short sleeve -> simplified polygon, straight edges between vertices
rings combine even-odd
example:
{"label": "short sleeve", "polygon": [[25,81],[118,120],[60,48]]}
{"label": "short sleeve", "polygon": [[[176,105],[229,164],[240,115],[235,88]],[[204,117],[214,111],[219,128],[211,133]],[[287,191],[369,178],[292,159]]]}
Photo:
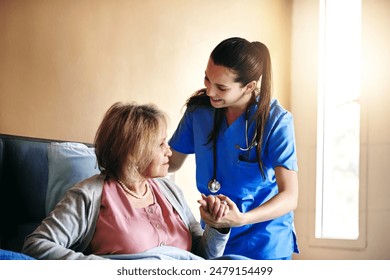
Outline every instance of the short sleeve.
{"label": "short sleeve", "polygon": [[193,114],[186,110],[186,111],[178,125],[174,133],[169,141],[169,145],[170,145],[172,149],[178,152],[186,154],[190,154],[194,153],[194,142],[193,119]]}
{"label": "short sleeve", "polygon": [[282,166],[288,169],[297,171],[298,169],[294,129],[293,117],[291,113],[287,111],[282,112],[284,113],[279,114],[274,123],[269,133],[269,137],[267,141],[267,149],[269,157],[273,167]]}

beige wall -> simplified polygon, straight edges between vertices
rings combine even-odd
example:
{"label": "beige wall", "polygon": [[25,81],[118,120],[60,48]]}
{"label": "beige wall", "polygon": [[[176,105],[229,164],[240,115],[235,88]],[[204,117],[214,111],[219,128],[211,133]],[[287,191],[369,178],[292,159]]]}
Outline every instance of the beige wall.
{"label": "beige wall", "polygon": [[260,40],[268,45],[273,56],[274,64],[276,95],[285,106],[289,107],[289,48],[290,8],[289,1],[257,0],[162,0],[89,0],[73,1],[65,0],[29,1],[1,0],[0,8],[0,133],[4,133],[78,141],[91,142],[103,114],[114,101],[154,102],[170,114],[172,131],[181,115],[181,109],[187,97],[203,85],[204,71],[210,51],[221,40],[231,36],[241,36],[253,40]]}
{"label": "beige wall", "polygon": [[387,33],[390,25],[390,0],[362,0],[362,56],[361,105],[361,156],[360,181],[361,185],[360,220],[366,225],[359,230],[363,238],[363,244],[359,244],[358,248],[352,248],[346,249],[341,243],[337,246],[330,246],[325,243],[321,245],[313,240],[314,232],[314,210],[316,175],[316,113],[318,32],[318,2],[310,0],[294,0],[292,25],[293,29],[292,37],[291,108],[295,118],[297,141],[297,147],[299,158],[299,176],[300,188],[299,205],[296,214],[296,224],[301,252],[296,259],[390,259],[390,240],[388,232],[390,231],[390,192],[388,175],[388,169],[390,158],[390,133],[388,128],[390,121],[390,71],[388,67],[390,63],[390,38]]}

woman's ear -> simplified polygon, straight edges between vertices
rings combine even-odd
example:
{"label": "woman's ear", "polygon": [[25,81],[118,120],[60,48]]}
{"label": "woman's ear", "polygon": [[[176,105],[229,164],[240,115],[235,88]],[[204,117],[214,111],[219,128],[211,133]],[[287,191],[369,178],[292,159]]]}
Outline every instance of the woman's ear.
{"label": "woman's ear", "polygon": [[248,93],[252,93],[256,88],[257,83],[256,81],[252,81],[250,82],[245,86],[246,88],[245,92]]}

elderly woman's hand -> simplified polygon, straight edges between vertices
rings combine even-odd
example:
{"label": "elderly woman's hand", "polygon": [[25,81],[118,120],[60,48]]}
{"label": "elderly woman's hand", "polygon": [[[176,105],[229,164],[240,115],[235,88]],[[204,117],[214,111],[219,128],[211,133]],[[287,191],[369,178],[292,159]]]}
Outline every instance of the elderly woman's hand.
{"label": "elderly woman's hand", "polygon": [[201,207],[201,211],[207,212],[214,220],[219,220],[223,217],[229,212],[229,208],[228,204],[226,200],[222,200],[219,196],[214,196],[212,195],[206,196],[202,193],[202,199],[198,200],[199,201],[197,202],[201,204],[200,209]]}
{"label": "elderly woman's hand", "polygon": [[206,196],[202,193],[202,199],[198,200],[198,203],[200,203],[200,213],[201,217],[205,223],[215,228],[225,228],[236,227],[241,225],[243,220],[242,217],[243,214],[240,212],[235,203],[226,196],[222,195],[213,196],[213,195]]}

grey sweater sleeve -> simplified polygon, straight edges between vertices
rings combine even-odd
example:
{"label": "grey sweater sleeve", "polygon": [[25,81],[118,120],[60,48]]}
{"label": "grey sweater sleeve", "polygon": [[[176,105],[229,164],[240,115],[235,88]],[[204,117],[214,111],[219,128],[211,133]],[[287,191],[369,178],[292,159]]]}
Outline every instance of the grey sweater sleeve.
{"label": "grey sweater sleeve", "polygon": [[66,194],[64,198],[59,202],[55,208],[41,223],[34,232],[27,236],[23,247],[22,252],[37,259],[66,259],[70,260],[83,259],[105,259],[96,255],[85,255],[83,253],[92,239],[95,228],[100,206],[100,200],[104,179],[101,174],[88,179],[81,184],[73,186]]}

